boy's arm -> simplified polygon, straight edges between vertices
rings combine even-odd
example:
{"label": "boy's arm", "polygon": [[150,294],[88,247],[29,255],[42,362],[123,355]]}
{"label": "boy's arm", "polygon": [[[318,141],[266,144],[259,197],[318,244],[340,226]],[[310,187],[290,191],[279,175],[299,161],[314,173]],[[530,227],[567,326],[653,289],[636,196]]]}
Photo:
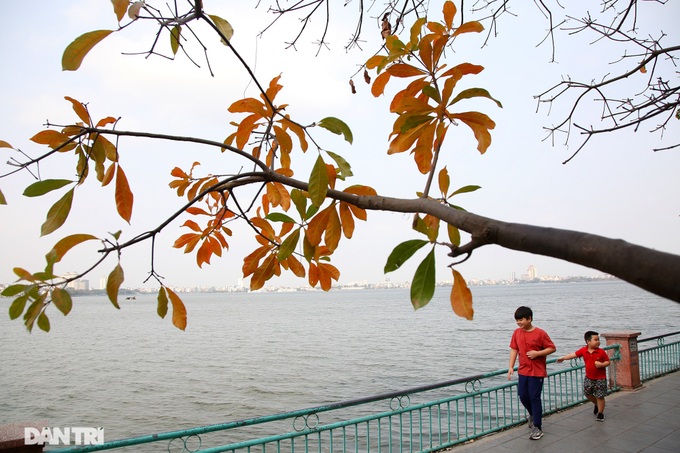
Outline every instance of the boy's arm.
{"label": "boy's arm", "polygon": [[510,353],[509,364],[508,375],[507,373],[508,380],[511,380],[514,371],[514,367],[518,352],[516,349],[511,348]]}
{"label": "boy's arm", "polygon": [[557,359],[556,362],[559,363],[564,362],[562,361],[573,359],[577,357],[575,353],[571,353]]}
{"label": "boy's arm", "polygon": [[610,361],[608,357],[608,355],[606,359],[607,360],[599,361],[595,361],[595,363],[594,363],[596,368],[605,368],[609,366],[610,365]]}
{"label": "boy's arm", "polygon": [[533,360],[534,359],[541,357],[546,356],[555,352],[557,348],[553,347],[548,347],[544,349],[539,351],[528,351],[526,356]]}

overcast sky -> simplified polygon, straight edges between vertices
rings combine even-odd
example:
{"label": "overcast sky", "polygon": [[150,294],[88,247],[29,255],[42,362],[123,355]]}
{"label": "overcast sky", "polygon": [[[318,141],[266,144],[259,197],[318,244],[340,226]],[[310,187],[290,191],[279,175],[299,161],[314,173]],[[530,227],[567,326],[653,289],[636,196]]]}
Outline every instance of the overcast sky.
{"label": "overcast sky", "polygon": [[[662,142],[644,126],[635,134],[631,131],[595,138],[570,164],[562,165],[579,144],[577,136],[569,147],[545,140],[544,127],[561,119],[569,104],[557,104],[549,116],[546,108],[537,110],[534,97],[564,77],[599,79],[614,69],[619,55],[606,47],[578,47],[561,35],[557,44],[557,63],[550,64],[551,48],[540,43],[546,25],[531,5],[502,21],[499,36],[488,48],[480,49],[484,36],[462,36],[450,64],[467,61],[485,66],[485,71],[464,81],[467,85],[484,87],[503,103],[503,110],[488,102],[470,102],[465,109],[483,111],[496,121],[492,145],[484,156],[478,154],[471,132],[463,126],[449,134],[445,162],[452,176],[452,186],[481,185],[480,191],[458,197],[457,204],[472,212],[506,221],[577,230],[616,238],[673,253],[680,253],[680,151],[655,152],[651,149],[680,142],[679,122],[673,121]],[[202,66],[198,68],[181,55],[174,62],[164,58],[122,54],[148,51],[154,37],[154,29],[137,25],[108,37],[89,54],[78,72],[61,71],[61,52],[76,37],[90,30],[116,28],[116,20],[108,0],[39,1],[5,0],[0,17],[0,139],[34,156],[44,150],[29,140],[48,121],[62,125],[76,120],[66,95],[87,103],[94,117],[122,117],[117,129],[179,134],[221,141],[234,131],[228,122],[240,120],[226,109],[235,99],[258,94],[233,56],[211,36],[203,24],[195,29],[206,41],[214,77],[209,74],[203,54],[195,48],[190,56]],[[290,104],[289,113],[306,125],[329,115],[343,119],[355,133],[353,146],[324,131],[313,131],[324,148],[343,155],[351,163],[355,176],[347,184],[371,184],[381,195],[413,198],[425,183],[409,154],[386,156],[387,140],[394,118],[388,112],[389,97],[374,99],[360,76],[353,77],[359,93],[351,94],[348,81],[380,42],[376,11],[368,15],[363,52],[343,50],[353,26],[345,21],[356,2],[342,8],[340,1],[329,37],[330,47],[317,54],[318,23],[303,36],[296,51],[283,45],[297,34],[296,20],[282,21],[257,40],[256,35],[273,18],[267,12],[268,2],[221,2],[205,0],[206,10],[229,21],[235,30],[232,41],[264,85],[281,72],[284,88],[277,100]],[[124,241],[154,227],[184,204],[167,186],[173,166],[188,169],[197,160],[205,172],[228,173],[232,158],[211,148],[126,139],[119,144],[120,158],[136,196],[131,228],[111,213],[115,208],[111,187],[76,192],[74,210],[63,228],[45,238],[38,237],[47,209],[62,195],[52,194],[41,199],[27,199],[20,194],[33,179],[27,174],[0,180],[0,186],[10,205],[0,207],[0,284],[14,281],[13,266],[39,271],[44,267],[44,256],[60,236],[73,233],[89,233],[99,236],[122,229]],[[418,236],[410,228],[411,216],[370,212],[368,223],[358,223],[354,239],[341,247],[332,260],[342,273],[340,283],[383,281],[385,260],[395,245]],[[231,251],[198,270],[194,256],[169,247],[182,232],[181,220],[170,225],[158,239],[155,266],[169,286],[224,286],[238,283],[243,256],[254,247],[251,233],[230,238]],[[541,275],[596,275],[600,272],[556,260],[492,247],[479,250],[459,268],[466,278],[510,278],[513,272],[519,277],[533,264]],[[124,253],[125,287],[142,287],[150,267],[149,244]],[[649,2],[651,13],[640,22],[658,24],[674,45],[678,40],[679,2],[663,6]],[[80,247],[59,265],[57,272],[79,271],[92,265],[94,245]],[[69,154],[40,166],[43,178],[73,178]],[[410,281],[419,259],[388,276],[393,281]],[[116,264],[111,259],[88,277],[93,288]],[[314,150],[293,156],[303,160],[298,176],[306,175],[317,154]],[[438,281],[451,279],[443,250],[438,256]],[[6,174],[10,150],[0,147],[0,174]],[[592,104],[581,111],[585,119],[595,119],[601,110]],[[167,33],[161,37],[159,49],[170,55]],[[273,280],[270,285],[305,283],[288,278]],[[629,80],[627,85],[634,91],[641,80]]]}

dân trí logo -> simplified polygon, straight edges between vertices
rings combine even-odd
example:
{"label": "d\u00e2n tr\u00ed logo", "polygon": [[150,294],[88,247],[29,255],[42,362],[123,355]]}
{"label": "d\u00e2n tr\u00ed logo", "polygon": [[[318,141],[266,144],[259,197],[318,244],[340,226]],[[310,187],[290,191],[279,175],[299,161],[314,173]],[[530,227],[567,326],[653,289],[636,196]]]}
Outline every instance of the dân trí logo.
{"label": "d\u00e2n tr\u00ed logo", "polygon": [[33,427],[24,427],[24,439],[25,445],[35,445],[39,444],[46,445],[99,445],[104,443],[104,428],[86,427],[66,427],[62,428],[56,427],[47,427],[40,429]]}

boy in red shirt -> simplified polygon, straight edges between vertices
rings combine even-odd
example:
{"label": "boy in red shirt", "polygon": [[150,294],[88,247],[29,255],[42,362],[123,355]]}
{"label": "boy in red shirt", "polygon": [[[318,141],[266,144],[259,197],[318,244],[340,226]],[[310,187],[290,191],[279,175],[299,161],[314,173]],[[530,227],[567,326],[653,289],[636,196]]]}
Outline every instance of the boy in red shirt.
{"label": "boy in red shirt", "polygon": [[586,345],[575,352],[561,357],[556,360],[559,363],[573,358],[582,357],[585,364],[586,375],[584,379],[584,394],[588,400],[594,403],[594,407],[593,411],[596,415],[596,421],[604,421],[605,418],[603,413],[605,405],[605,398],[607,391],[607,382],[606,369],[610,364],[610,360],[606,352],[598,346],[600,345],[599,333],[592,331],[587,331],[584,336]]}
{"label": "boy in red shirt", "polygon": [[542,405],[541,396],[544,378],[547,377],[546,360],[547,355],[555,352],[556,348],[546,331],[532,325],[533,313],[529,307],[522,306],[516,310],[514,316],[519,327],[513,333],[510,344],[510,355],[508,375],[508,381],[512,378],[515,362],[519,355],[518,382],[518,394],[521,402],[529,414],[529,426],[532,431],[529,439],[538,440],[543,436],[542,427]]}

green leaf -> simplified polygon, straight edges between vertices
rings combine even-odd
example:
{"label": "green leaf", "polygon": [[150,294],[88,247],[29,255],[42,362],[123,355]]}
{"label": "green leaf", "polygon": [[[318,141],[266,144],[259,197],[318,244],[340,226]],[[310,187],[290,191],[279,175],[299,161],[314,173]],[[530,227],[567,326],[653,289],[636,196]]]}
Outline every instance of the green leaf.
{"label": "green leaf", "polygon": [[307,220],[306,212],[307,198],[301,190],[297,189],[293,189],[290,193],[293,202],[302,220]]}
{"label": "green leaf", "polygon": [[60,288],[54,288],[51,294],[53,303],[65,316],[68,315],[72,308],[72,300],[71,296],[67,290]]}
{"label": "green leaf", "polygon": [[47,217],[41,228],[41,237],[49,234],[61,227],[69,215],[72,204],[74,192],[74,188],[72,188],[59,200],[52,206],[48,212]]}
{"label": "green leaf", "polygon": [[318,122],[317,125],[328,130],[333,133],[339,135],[343,135],[345,140],[351,144],[353,140],[352,132],[345,122],[339,119],[334,117],[326,117]]}
{"label": "green leaf", "polygon": [[157,299],[158,303],[157,308],[157,313],[160,317],[164,319],[167,313],[168,309],[168,300],[166,292],[164,287],[160,287]]}
{"label": "green leaf", "polygon": [[[226,38],[228,41],[232,38],[234,31],[232,27],[229,22],[216,15],[208,15],[212,20],[218,29]],[[225,46],[228,43],[223,39],[220,40]]]}
{"label": "green leaf", "polygon": [[28,295],[24,294],[14,300],[9,309],[9,315],[11,320],[17,319],[23,312],[25,308],[25,305],[28,299]]}
{"label": "green leaf", "polygon": [[398,269],[418,250],[428,243],[428,241],[420,240],[419,239],[406,241],[396,246],[391,253],[388,258],[384,269],[384,273],[392,272]]}
{"label": "green leaf", "polygon": [[49,320],[47,316],[44,311],[39,315],[39,316],[37,320],[38,327],[42,330],[46,332],[50,332],[50,325]]}
{"label": "green leaf", "polygon": [[412,304],[416,310],[423,307],[429,303],[433,296],[435,291],[435,276],[436,278],[435,262],[434,247],[418,267],[414,275],[411,287],[411,300]]}
{"label": "green leaf", "polygon": [[338,166],[339,170],[338,174],[338,178],[344,181],[348,177],[354,176],[353,175],[350,164],[341,156],[337,154],[330,151],[326,151],[329,156],[335,161]]}
{"label": "green leaf", "polygon": [[403,133],[407,132],[425,123],[429,122],[434,119],[427,115],[411,115],[407,117],[407,118],[401,126],[399,130]]}
{"label": "green leaf", "polygon": [[24,190],[23,195],[27,197],[34,197],[41,196],[54,190],[59,189],[74,182],[70,180],[60,179],[50,179],[36,182],[30,185]]}
{"label": "green leaf", "polygon": [[503,107],[501,102],[492,97],[487,90],[480,88],[471,88],[463,91],[456,96],[449,104],[449,106],[454,104],[459,101],[463,99],[467,99],[475,97],[485,97],[492,100],[501,108]]}
{"label": "green leaf", "polygon": [[284,240],[279,248],[278,255],[277,257],[279,261],[283,261],[289,257],[295,250],[299,241],[300,237],[300,229],[297,229],[292,233]]}
{"label": "green leaf", "polygon": [[62,59],[62,69],[74,71],[78,69],[87,53],[97,44],[114,31],[112,30],[99,30],[90,32],[84,34],[75,39],[72,43],[68,45],[63,54]]}
{"label": "green leaf", "polygon": [[422,90],[423,93],[438,103],[441,103],[441,97],[439,92],[436,88],[431,85],[426,85]]}
{"label": "green leaf", "polygon": [[107,281],[106,288],[107,294],[110,300],[117,309],[121,309],[117,301],[119,289],[124,280],[124,273],[122,267],[118,263],[113,271],[109,275]]}
{"label": "green leaf", "polygon": [[452,245],[457,246],[459,246],[461,242],[461,238],[459,229],[451,224],[447,224],[447,228],[449,239]]}
{"label": "green leaf", "polygon": [[170,36],[170,42],[173,55],[177,55],[176,54],[179,48],[179,44],[181,33],[181,27],[180,25],[176,25],[171,31]]}
{"label": "green leaf", "polygon": [[5,197],[1,190],[0,191],[0,205],[7,205],[7,202]]}
{"label": "green leaf", "polygon": [[27,285],[16,284],[14,285],[7,286],[0,294],[1,295],[7,297],[11,297],[21,293],[22,292],[26,289]]}
{"label": "green leaf", "polygon": [[468,185],[458,189],[449,196],[449,198],[453,196],[458,194],[465,193],[473,192],[479,189],[481,189],[481,186],[473,185]]}
{"label": "green leaf", "polygon": [[325,163],[320,155],[319,155],[312,170],[309,181],[309,192],[311,201],[314,206],[321,206],[326,196],[328,188],[328,176]]}
{"label": "green leaf", "polygon": [[270,213],[264,218],[274,222],[278,222],[295,223],[295,220],[293,219],[289,216],[283,213]]}

